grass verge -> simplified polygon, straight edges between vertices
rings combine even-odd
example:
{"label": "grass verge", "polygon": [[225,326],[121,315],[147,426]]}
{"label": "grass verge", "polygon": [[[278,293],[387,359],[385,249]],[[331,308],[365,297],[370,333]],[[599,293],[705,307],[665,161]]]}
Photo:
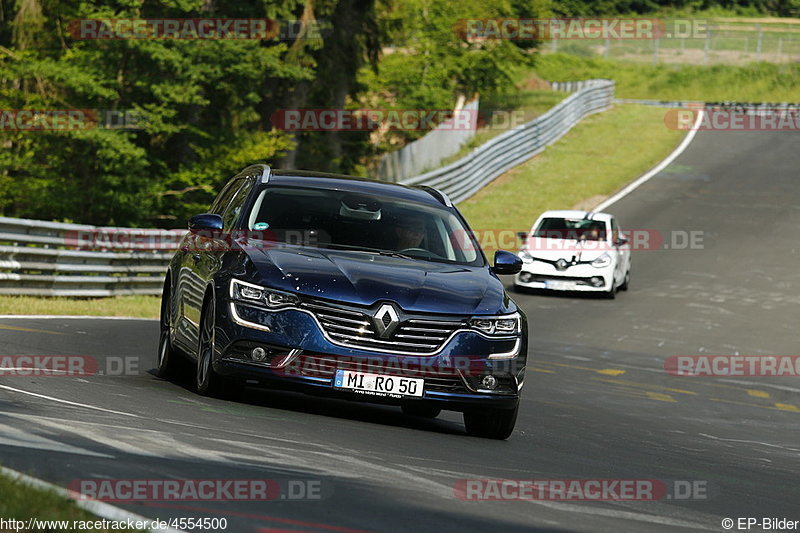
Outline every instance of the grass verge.
{"label": "grass verge", "polygon": [[[25,521],[24,527],[17,530],[28,532],[44,532],[59,531],[80,532],[89,531],[88,527],[80,527],[81,523],[75,524],[79,527],[72,527],[74,522],[91,522],[92,526],[97,525],[98,517],[80,508],[72,501],[52,491],[31,487],[7,475],[0,473],[0,518],[4,518],[7,526],[10,519]],[[59,527],[51,528],[44,527],[44,523],[29,529],[27,521],[32,518],[49,521],[68,521],[69,526],[64,528]],[[118,531],[137,531],[129,529],[120,529],[96,528],[92,527],[91,531],[103,532]],[[13,527],[1,531],[14,531]]]}
{"label": "grass verge", "polygon": [[[538,156],[504,174],[471,198],[458,205],[473,229],[479,232],[487,230],[527,231],[540,213],[550,209],[568,209],[583,203],[589,208],[662,161],[680,142],[686,132],[667,129],[663,119],[666,109],[639,105],[618,105],[608,111],[593,115],[583,120],[561,139]],[[488,252],[492,251],[491,243],[482,241]]]}
{"label": "grass verge", "polygon": [[22,296],[0,296],[0,314],[13,315],[75,315],[98,316],[119,316],[143,318],[158,318],[160,309],[160,298],[155,296],[124,296],[90,299],[79,299],[63,297],[46,298]]}
{"label": "grass verge", "polygon": [[595,57],[581,57],[567,54],[558,53],[542,55],[537,61],[536,73],[544,79],[552,81],[570,81],[597,78],[615,79],[615,97],[628,98],[678,100],[761,102],[800,102],[800,63],[786,64],[754,63],[740,66],[732,65],[719,65],[709,66],[664,64],[652,65],[624,62]]}

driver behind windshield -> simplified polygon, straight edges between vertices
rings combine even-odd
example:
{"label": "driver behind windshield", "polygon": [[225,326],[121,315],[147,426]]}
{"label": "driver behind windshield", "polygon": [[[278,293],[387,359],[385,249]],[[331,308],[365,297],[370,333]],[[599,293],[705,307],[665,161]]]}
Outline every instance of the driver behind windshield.
{"label": "driver behind windshield", "polygon": [[395,228],[395,234],[397,239],[396,250],[400,251],[408,249],[420,248],[425,235],[425,222],[423,217],[419,215],[407,215],[399,219]]}

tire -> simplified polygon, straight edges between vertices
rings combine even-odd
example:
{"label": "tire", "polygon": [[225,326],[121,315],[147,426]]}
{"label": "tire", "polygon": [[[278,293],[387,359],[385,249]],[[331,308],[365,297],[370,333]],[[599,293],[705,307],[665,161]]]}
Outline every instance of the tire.
{"label": "tire", "polygon": [[176,368],[179,362],[177,353],[173,346],[171,336],[171,317],[172,313],[171,296],[169,285],[165,284],[164,292],[162,298],[160,318],[160,331],[157,361],[156,375],[163,379],[169,379],[175,377],[176,373]]}
{"label": "tire", "polygon": [[223,398],[232,398],[235,393],[235,383],[216,373],[213,367],[213,357],[215,349],[215,315],[213,297],[208,297],[204,303],[201,318],[201,323],[199,335],[195,379],[195,388],[197,393],[204,396]]}
{"label": "tire", "polygon": [[612,300],[616,298],[616,294],[618,289],[619,288],[614,285],[614,280],[612,275],[612,283],[611,288],[607,291],[603,292],[603,296],[604,298]]}
{"label": "tire", "polygon": [[630,277],[631,277],[630,270],[629,268],[626,272],[623,283],[620,285],[619,290],[623,291],[627,291],[629,287]]}
{"label": "tire", "polygon": [[427,405],[420,405],[413,403],[415,404],[402,404],[401,407],[403,413],[408,416],[412,416],[424,418],[436,418],[441,413],[441,409],[439,408]]}
{"label": "tire", "polygon": [[465,411],[463,414],[464,422],[467,433],[472,436],[486,438],[501,440],[507,439],[512,433],[516,422],[519,406],[518,404],[515,408],[503,410],[498,409],[479,411]]}

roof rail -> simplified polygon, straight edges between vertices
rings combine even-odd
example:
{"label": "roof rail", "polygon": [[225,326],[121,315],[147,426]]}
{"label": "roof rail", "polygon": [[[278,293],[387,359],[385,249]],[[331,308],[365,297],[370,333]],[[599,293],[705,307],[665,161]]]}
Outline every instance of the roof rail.
{"label": "roof rail", "polygon": [[265,184],[268,183],[271,175],[271,168],[269,165],[263,164],[261,165],[263,169],[261,177],[261,183]]}
{"label": "roof rail", "polygon": [[418,187],[424,190],[433,196],[447,207],[453,207],[452,203],[448,196],[443,192],[433,187],[424,185]]}

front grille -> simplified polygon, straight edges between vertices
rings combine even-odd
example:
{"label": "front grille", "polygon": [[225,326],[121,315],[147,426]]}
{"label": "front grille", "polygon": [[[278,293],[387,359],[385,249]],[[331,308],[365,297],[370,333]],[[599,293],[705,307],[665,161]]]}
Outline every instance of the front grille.
{"label": "front grille", "polygon": [[[336,343],[344,346],[383,352],[398,352],[418,354],[422,355],[435,353],[441,348],[454,331],[467,325],[464,321],[454,320],[430,319],[418,316],[409,316],[403,317],[394,332],[389,337],[381,338],[375,330],[371,314],[351,308],[347,309],[320,302],[305,302],[301,306],[314,314],[328,337]],[[391,317],[386,312],[380,319],[385,327],[391,323]]]}
{"label": "front grille", "polygon": [[291,362],[283,371],[288,375],[332,379],[337,369],[380,374],[425,379],[425,391],[436,392],[447,392],[464,393],[468,391],[461,378],[453,368],[445,368],[438,371],[434,368],[416,369],[412,368],[404,370],[391,365],[382,367],[378,362],[371,360],[364,362],[348,359],[338,360],[332,356],[312,354],[302,354]]}
{"label": "front grille", "polygon": [[541,281],[571,281],[587,285],[591,285],[591,277],[562,276],[558,275],[542,275],[532,274],[526,282]]}

